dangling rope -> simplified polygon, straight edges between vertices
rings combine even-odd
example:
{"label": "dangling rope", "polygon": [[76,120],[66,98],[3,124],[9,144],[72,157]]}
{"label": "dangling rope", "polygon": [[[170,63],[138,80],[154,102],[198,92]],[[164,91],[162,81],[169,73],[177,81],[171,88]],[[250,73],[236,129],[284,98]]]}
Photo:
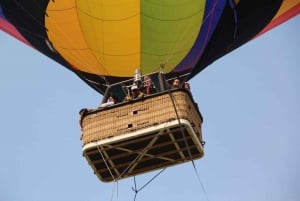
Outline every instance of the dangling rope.
{"label": "dangling rope", "polygon": [[194,161],[192,161],[194,167],[195,173],[200,184],[203,192],[207,201],[209,201],[209,198],[207,193],[201,180],[198,172],[196,168],[195,167]]}
{"label": "dangling rope", "polygon": [[170,88],[168,90],[170,98],[171,98],[172,104],[173,105],[177,120],[178,120],[178,125],[179,123],[181,133],[184,140],[184,142],[188,152],[188,154],[192,162],[193,162],[192,157],[192,155],[190,149],[188,145],[187,140],[184,133],[183,129],[178,113],[174,99],[174,97],[172,95]]}
{"label": "dangling rope", "polygon": [[134,200],[135,201],[138,193],[140,191],[153,181],[156,177],[160,175],[166,168],[164,168],[161,170],[152,178],[141,187],[138,189],[137,190],[135,175],[134,178],[134,187],[132,187],[132,189],[135,193]]}
{"label": "dangling rope", "polygon": [[[111,170],[110,170],[109,166],[106,161],[98,145],[97,147],[98,151],[102,158],[102,160],[103,160],[113,179],[115,183],[118,183],[118,179],[122,177],[127,171],[135,162],[137,160],[138,160],[141,155],[146,152],[150,149],[151,144],[148,144],[140,154],[134,159],[120,175],[116,180],[113,175]],[[134,201],[135,201],[137,194],[140,191],[153,181],[156,177],[160,175],[166,168],[164,168],[159,172],[145,184],[140,188],[138,190],[136,186],[135,175],[134,178],[135,187],[133,188],[132,186],[132,190],[135,192]],[[112,191],[111,201],[113,200],[113,197],[115,189],[115,185],[114,183],[113,193]],[[162,132],[158,132],[154,137],[160,135],[161,133]]]}
{"label": "dangling rope", "polygon": [[117,189],[116,192],[117,192],[117,196],[118,198],[118,181],[115,181],[114,184],[111,196],[111,201],[113,201],[115,189]]}
{"label": "dangling rope", "polygon": [[190,157],[193,167],[194,170],[198,180],[201,186],[203,192],[207,201],[209,201],[208,195],[206,191],[202,182],[201,182],[199,174],[193,159],[192,160],[192,155],[185,136],[183,129],[178,113],[174,99],[174,97],[172,95],[170,88],[168,88],[169,95],[171,99],[174,109],[176,116],[177,119],[179,124],[181,133],[184,140],[185,145],[187,149],[189,157]]}
{"label": "dangling rope", "polygon": [[112,172],[109,167],[109,166],[106,161],[98,145],[96,145],[99,153],[100,153],[101,156],[106,166],[109,171],[110,174],[115,182],[116,182],[116,178],[115,180],[113,173],[112,175]]}
{"label": "dangling rope", "polygon": [[[98,145],[96,145],[97,147],[97,149],[102,158],[103,162],[104,160],[105,165],[107,168],[110,174],[114,181],[114,184],[111,196],[111,201],[113,201],[115,189],[117,188],[117,194],[118,192],[118,180],[115,179],[113,174],[112,173],[111,168],[110,170],[109,166],[106,161]],[[118,198],[118,193],[117,196]]]}

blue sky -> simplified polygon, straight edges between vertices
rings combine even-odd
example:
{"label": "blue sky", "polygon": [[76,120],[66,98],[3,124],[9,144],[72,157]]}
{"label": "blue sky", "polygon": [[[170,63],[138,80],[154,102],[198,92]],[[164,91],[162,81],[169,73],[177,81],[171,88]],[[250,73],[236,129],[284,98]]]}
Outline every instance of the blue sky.
{"label": "blue sky", "polygon": [[[145,188],[138,193],[136,200],[151,201],[163,201],[167,200],[178,201],[187,200],[232,201],[281,201],[285,200],[296,201],[300,200],[300,145],[300,67],[300,16],[293,19],[261,36],[215,62],[191,81],[192,92],[204,116],[203,135],[206,142],[204,159],[194,161],[202,183],[198,181],[192,162],[169,168]],[[66,201],[133,200],[135,194],[131,189],[134,185],[133,178],[121,180],[117,183],[103,183],[98,180],[85,160],[82,156],[78,115],[79,109],[83,107],[96,107],[101,100],[101,96],[82,81],[73,73],[4,33],[0,31],[0,59],[1,63],[0,86],[1,97],[0,130],[1,134],[0,149],[0,201]],[[142,187],[156,172],[136,177],[138,187]]]}

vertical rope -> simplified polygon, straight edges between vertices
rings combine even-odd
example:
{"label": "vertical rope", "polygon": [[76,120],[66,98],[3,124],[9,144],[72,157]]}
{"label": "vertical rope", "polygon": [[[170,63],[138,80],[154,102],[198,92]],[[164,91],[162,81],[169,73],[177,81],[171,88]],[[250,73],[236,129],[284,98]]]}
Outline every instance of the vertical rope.
{"label": "vertical rope", "polygon": [[184,133],[181,121],[180,120],[176,106],[174,99],[174,97],[173,97],[170,89],[169,87],[168,92],[170,97],[173,105],[177,120],[178,120],[178,125],[179,123],[181,133],[184,140],[185,145],[187,149],[189,157],[190,157],[191,161],[193,161],[192,158],[191,152],[187,142],[187,140]]}
{"label": "vertical rope", "polygon": [[136,187],[136,180],[134,175],[134,186],[135,184],[134,189],[132,186],[132,190],[135,192],[134,201],[136,200],[137,193],[147,186],[149,184],[158,176],[167,168],[164,168],[161,170],[153,177],[141,187],[138,189]]}
{"label": "vertical rope", "polygon": [[187,147],[188,153],[192,163],[193,167],[194,170],[198,180],[199,181],[203,192],[207,201],[209,201],[208,195],[205,189],[203,184],[200,179],[200,177],[195,164],[193,159],[192,158],[191,152],[188,145],[187,140],[184,134],[181,122],[180,121],[180,120],[177,110],[175,102],[170,89],[168,89],[169,94],[175,111],[178,122],[180,127],[181,133],[184,139],[185,146]]}
{"label": "vertical rope", "polygon": [[112,177],[115,182],[116,180],[113,174],[112,173],[112,172],[107,163],[98,145],[96,145],[99,153],[100,153],[101,156],[104,162]]}

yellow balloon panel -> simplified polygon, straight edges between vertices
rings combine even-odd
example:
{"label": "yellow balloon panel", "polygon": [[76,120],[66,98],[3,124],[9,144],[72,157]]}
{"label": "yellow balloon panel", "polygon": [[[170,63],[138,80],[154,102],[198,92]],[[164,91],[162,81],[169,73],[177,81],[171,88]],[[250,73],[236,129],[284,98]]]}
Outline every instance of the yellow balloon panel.
{"label": "yellow balloon panel", "polygon": [[[69,2],[59,1],[49,3],[47,12],[49,17],[46,20],[46,25],[48,29],[48,36],[54,47],[62,56],[78,70],[94,74],[124,76],[131,76],[134,70],[140,66],[140,23],[139,8],[138,4],[125,3],[125,1],[117,1],[113,4],[109,1],[77,1],[79,2],[72,1],[73,5]],[[122,2],[116,6],[116,2]],[[121,10],[121,7],[124,12],[117,12]],[[105,9],[101,7],[106,5]]]}
{"label": "yellow balloon panel", "polygon": [[140,0],[77,0],[76,5],[80,11],[81,12],[85,13],[91,17],[96,18],[102,21],[118,21],[125,20],[134,16],[140,14]]}

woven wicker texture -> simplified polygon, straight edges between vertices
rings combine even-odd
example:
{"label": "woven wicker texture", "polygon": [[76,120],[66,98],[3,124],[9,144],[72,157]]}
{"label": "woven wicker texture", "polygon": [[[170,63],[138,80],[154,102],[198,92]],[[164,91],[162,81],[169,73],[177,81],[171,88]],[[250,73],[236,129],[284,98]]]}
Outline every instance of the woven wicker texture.
{"label": "woven wicker texture", "polygon": [[[109,108],[110,109],[99,110],[88,115],[83,120],[83,145],[100,140],[125,133],[148,127],[177,119],[176,110],[179,119],[187,119],[194,127],[194,132],[199,135],[200,141],[202,141],[201,128],[201,120],[198,109],[187,92],[183,91],[173,91],[170,93],[166,93],[159,96],[145,97],[142,101],[121,104],[120,106]],[[175,109],[171,97],[172,95],[175,105]]]}

